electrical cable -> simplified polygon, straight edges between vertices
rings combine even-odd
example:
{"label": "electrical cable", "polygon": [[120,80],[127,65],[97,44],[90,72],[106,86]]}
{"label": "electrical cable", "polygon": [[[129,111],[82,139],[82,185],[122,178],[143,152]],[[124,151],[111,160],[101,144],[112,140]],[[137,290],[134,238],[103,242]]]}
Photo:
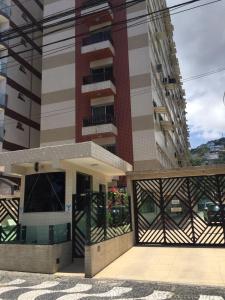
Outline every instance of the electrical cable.
{"label": "electrical cable", "polygon": [[[59,42],[64,42],[68,40],[83,36],[86,36],[89,32],[85,33],[84,33],[67,38],[60,40],[55,41],[41,46],[42,48],[50,45],[55,44]],[[28,50],[24,50],[20,52],[15,53],[17,54],[20,54],[25,53],[31,51],[33,51],[33,49],[26,49]],[[212,4],[216,2],[224,1],[222,0],[216,0],[214,1],[209,3],[206,5]],[[6,55],[6,56],[1,57],[1,59],[5,58],[10,57],[10,55]],[[159,12],[151,12],[153,13],[149,13],[152,14],[157,13]],[[117,31],[125,29],[123,28],[121,28]],[[123,20],[123,24],[125,22],[126,23],[127,21],[128,20],[124,21]],[[139,16],[141,17],[137,17],[139,18],[143,18],[143,16]],[[113,23],[115,24],[111,24],[113,25],[117,25],[117,23]],[[134,24],[130,25],[132,26],[136,25]],[[51,32],[47,34],[52,34]],[[70,26],[73,27],[74,27],[74,25]],[[110,26],[106,26],[107,28]],[[184,5],[183,3],[182,6]],[[128,22],[130,21],[129,19]],[[139,23],[138,25],[140,25]],[[133,21],[133,18],[132,19]]]}

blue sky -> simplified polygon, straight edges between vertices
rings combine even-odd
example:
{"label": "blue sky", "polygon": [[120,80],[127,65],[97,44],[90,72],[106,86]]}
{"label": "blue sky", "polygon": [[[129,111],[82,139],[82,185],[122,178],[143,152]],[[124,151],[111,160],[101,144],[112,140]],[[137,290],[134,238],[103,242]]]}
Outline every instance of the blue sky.
{"label": "blue sky", "polygon": [[[190,141],[193,148],[210,140],[219,138],[225,135],[225,107],[222,100],[225,90],[225,70],[203,78],[192,80],[187,80],[187,78],[204,73],[216,70],[220,68],[225,68],[225,0],[222,1],[172,16],[172,20],[175,28],[174,37],[177,47],[177,52],[179,60],[186,93],[187,103],[187,113],[188,123],[190,130]],[[188,1],[186,0],[167,0],[168,6]],[[189,6],[191,7],[211,2],[213,0],[202,0],[197,4]]]}

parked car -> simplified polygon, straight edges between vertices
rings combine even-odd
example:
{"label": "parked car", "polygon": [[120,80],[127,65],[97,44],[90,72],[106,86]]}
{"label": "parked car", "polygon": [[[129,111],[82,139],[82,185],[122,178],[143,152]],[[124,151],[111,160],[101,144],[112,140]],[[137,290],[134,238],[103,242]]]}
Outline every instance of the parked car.
{"label": "parked car", "polygon": [[207,223],[212,225],[215,224],[215,225],[220,224],[223,222],[223,218],[222,220],[223,215],[221,213],[221,209],[223,212],[225,217],[225,205],[224,203],[221,207],[218,203],[212,203],[206,206],[204,210],[204,219]]}

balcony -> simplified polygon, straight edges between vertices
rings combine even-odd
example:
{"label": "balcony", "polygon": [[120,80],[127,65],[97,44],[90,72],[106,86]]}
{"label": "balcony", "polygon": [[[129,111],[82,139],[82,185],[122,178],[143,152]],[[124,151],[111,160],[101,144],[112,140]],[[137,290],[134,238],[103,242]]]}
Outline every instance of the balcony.
{"label": "balcony", "polygon": [[85,2],[81,11],[81,16],[85,16],[85,23],[90,26],[91,26],[106,22],[112,22],[113,18],[113,13],[109,1],[105,0],[89,0]]}
{"label": "balcony", "polygon": [[161,120],[160,123],[161,126],[163,130],[168,131],[172,131],[174,128],[174,126],[172,122],[170,121],[165,120]]}
{"label": "balcony", "polygon": [[6,78],[7,74],[7,64],[2,62],[0,62],[0,80],[2,80]]}
{"label": "balcony", "polygon": [[158,42],[162,41],[167,39],[167,36],[165,32],[161,31],[162,32],[155,32],[155,37]]}
{"label": "balcony", "polygon": [[174,90],[177,86],[177,80],[174,78],[163,78],[163,83],[166,89],[170,90]]}
{"label": "balcony", "polygon": [[111,31],[102,31],[104,32],[99,32],[91,35],[83,40],[83,45],[81,50],[82,54],[86,56],[88,59],[95,60],[102,59],[114,56],[115,54],[115,49],[114,49],[112,40],[111,35]]}
{"label": "balcony", "polygon": [[162,106],[157,106],[159,107],[154,107],[154,112],[158,114],[168,114],[168,111],[166,107]]}
{"label": "balcony", "polygon": [[110,133],[114,135],[117,135],[117,129],[115,124],[116,124],[114,115],[106,114],[103,115],[93,116],[90,118],[85,118],[83,121],[82,135],[84,136],[91,135],[96,135]]}
{"label": "balcony", "polygon": [[9,16],[10,18],[11,12],[11,8],[9,5],[8,6],[6,1],[0,1],[0,24],[5,22],[8,21]]}
{"label": "balcony", "polygon": [[117,94],[116,93],[116,88],[114,84],[115,82],[114,78],[111,72],[104,71],[102,72],[96,73],[85,77],[83,78],[82,93],[83,94],[91,97],[94,98],[105,96],[109,96]]}

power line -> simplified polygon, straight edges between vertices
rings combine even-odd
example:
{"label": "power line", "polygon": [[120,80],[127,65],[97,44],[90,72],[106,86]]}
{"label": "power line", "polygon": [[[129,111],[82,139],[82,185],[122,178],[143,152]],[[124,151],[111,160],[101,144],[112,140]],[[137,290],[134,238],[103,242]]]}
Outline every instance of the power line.
{"label": "power line", "polygon": [[[51,24],[46,26],[47,27],[43,27],[43,30],[62,25],[65,23],[69,23],[73,22],[81,17],[80,16],[78,17],[73,17],[69,19],[65,19],[56,23]],[[120,5],[114,6],[114,7],[116,11],[121,10],[121,5],[123,10],[124,9],[125,9],[134,5],[137,4],[137,1],[141,2],[146,0],[133,0],[128,3]],[[21,36],[19,34],[13,36],[10,36],[11,33],[7,31],[1,33],[1,40],[2,42],[6,42],[12,39],[14,39]],[[38,36],[32,39],[34,40],[39,39],[43,37],[62,30],[61,28],[54,31],[49,32]],[[19,46],[23,44],[21,42],[9,47],[11,48],[11,49]],[[28,32],[23,32],[26,34],[34,33],[38,29],[33,29]],[[55,19],[59,14],[62,19],[62,14],[61,12],[58,14],[54,14],[54,21]],[[92,11],[92,14],[102,11],[102,9],[100,10],[96,10]],[[30,24],[25,26],[33,27],[34,24],[35,26],[35,23]],[[18,32],[17,31],[18,28],[21,30],[21,27],[20,29],[18,26],[16,30],[12,29],[12,31]],[[86,14],[82,16],[82,18],[83,18],[91,14]],[[24,51],[33,51],[33,48]],[[73,25],[69,25],[70,28],[74,27],[74,23]],[[4,34],[9,37],[4,39]],[[122,7],[126,4],[125,8]],[[0,50],[0,52],[4,51],[5,50]],[[80,8],[76,8],[75,10],[79,9]],[[71,10],[69,12],[71,15]],[[76,23],[76,25],[80,25],[78,24]],[[72,10],[73,12],[75,11],[73,10]],[[1,57],[4,58],[6,57]]]}
{"label": "power line", "polygon": [[[52,42],[41,46],[42,48],[48,46],[61,42],[65,42],[71,39],[74,39],[78,37],[86,36],[89,32],[85,33],[73,36],[63,39]],[[144,17],[142,15],[134,18],[133,18],[120,22],[118,23],[120,24],[123,22],[123,23],[127,23],[133,21],[134,19],[138,20]],[[158,11],[147,14],[147,16],[149,16],[153,14],[158,13],[161,11],[165,11],[168,12],[168,9],[171,9],[171,7],[170,8],[166,8]],[[22,54],[28,52],[33,51],[33,49],[28,49],[18,52],[15,53],[18,54]],[[183,4],[180,4],[173,6],[172,7],[173,8],[186,5],[186,4],[181,3]],[[207,5],[222,1],[223,0],[216,0],[214,1],[207,4]],[[114,31],[119,31],[124,29],[124,28],[128,28],[130,27],[126,26],[123,28],[118,28],[120,29]],[[193,0],[185,3],[200,1],[202,0],[200,0]],[[3,59],[11,56],[9,55],[7,55],[0,58]],[[113,26],[105,26],[107,27],[103,27],[103,29],[107,28],[111,28]],[[113,25],[115,26],[119,24],[117,23],[115,23],[111,25]],[[74,25],[72,25],[67,28],[71,28],[75,26]],[[49,35],[53,33],[52,32],[50,32],[45,35]],[[134,26],[137,24],[133,24],[129,26]],[[63,29],[59,29],[56,31],[60,31]],[[140,23],[136,25],[140,25],[142,23]],[[145,13],[144,18],[146,15]],[[183,10],[182,12],[184,12]],[[145,20],[144,22],[146,22]],[[169,14],[168,15],[169,17]],[[148,23],[148,20],[147,21]]]}
{"label": "power line", "polygon": [[[26,32],[25,30],[24,32],[25,34],[29,34],[38,31],[37,29],[31,27],[38,25],[44,24],[55,20],[58,19],[74,14],[78,11],[84,7],[82,6],[72,9],[67,10],[69,11],[64,12],[56,13],[46,17],[34,23],[34,22],[23,25],[20,27],[16,27],[22,30],[24,30],[32,28],[31,31]],[[103,12],[108,10],[108,6],[106,2],[106,6],[100,9],[93,9],[92,12],[81,16],[76,16],[69,19],[62,20],[68,22],[74,21],[79,19],[83,19],[87,16],[103,11]],[[125,6],[125,7],[134,5],[141,2],[146,1],[144,0],[131,0],[130,2],[117,5],[113,6],[113,9],[117,10],[118,9]],[[17,30],[13,29],[9,29],[9,30],[2,32],[2,37],[10,35],[15,32],[17,32]],[[59,26],[59,23],[50,23],[52,24],[46,26],[46,28],[42,27],[43,30],[49,27]],[[9,40],[10,39],[13,39],[19,36],[10,36]],[[201,1],[203,0],[198,0]]]}
{"label": "power line", "polygon": [[[134,17],[128,20],[124,20],[113,24],[111,25],[120,25],[125,23],[123,22],[131,22],[141,18],[147,17],[154,14],[160,13],[165,11],[169,11],[171,9],[177,8],[192,4],[204,0],[192,0],[187,2],[179,4],[178,4],[168,7],[160,9],[160,10],[145,14],[140,16]],[[65,23],[67,22],[71,22],[81,18],[85,18],[87,15],[91,15],[96,13],[102,11],[102,9],[100,10],[93,11],[93,13],[87,14],[81,17],[81,16],[71,18],[60,21]],[[137,3],[145,1],[146,0],[131,0],[131,1],[125,4],[125,9],[129,6],[137,4]],[[52,24],[48,25],[52,27],[60,25],[59,24],[59,23],[54,23]],[[113,8],[117,8],[123,6],[124,6],[124,4],[122,5],[116,6]],[[32,32],[36,31],[37,31],[37,29],[33,29]],[[218,2],[223,0],[217,0],[214,2]],[[5,34],[8,36],[11,34],[7,33]],[[35,25],[37,24],[33,23],[31,24]],[[43,30],[45,30],[45,27],[43,27]],[[56,14],[54,17],[55,20],[56,16]],[[111,26],[106,26],[107,28]],[[4,32],[3,35],[2,37],[4,37]],[[8,38],[11,39],[12,39],[12,37]],[[26,26],[30,26],[32,25],[28,25]],[[30,33],[32,33],[31,32],[27,32]],[[7,40],[2,40],[5,41]]]}

